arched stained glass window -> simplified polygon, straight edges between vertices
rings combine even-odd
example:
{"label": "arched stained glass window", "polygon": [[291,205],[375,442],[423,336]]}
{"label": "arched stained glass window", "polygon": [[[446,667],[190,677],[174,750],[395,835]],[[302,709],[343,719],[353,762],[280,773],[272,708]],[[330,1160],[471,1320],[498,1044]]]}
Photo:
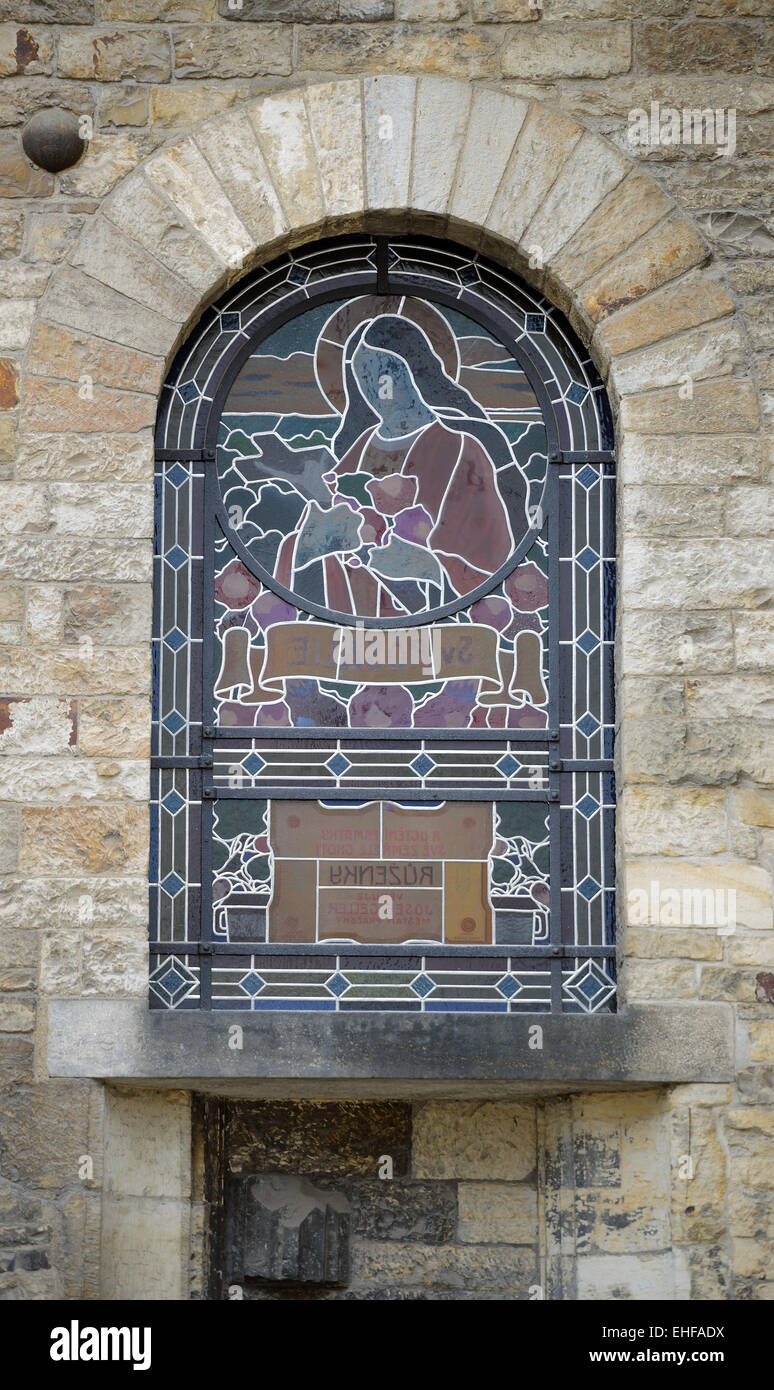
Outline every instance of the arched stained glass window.
{"label": "arched stained glass window", "polygon": [[255,271],[206,312],[176,359],[164,389],[157,426],[151,997],[153,1007],[399,1011],[594,1012],[615,1008],[613,665],[615,584],[613,432],[608,400],[590,359],[553,306],[500,267],[451,243],[359,235],[309,245]]}

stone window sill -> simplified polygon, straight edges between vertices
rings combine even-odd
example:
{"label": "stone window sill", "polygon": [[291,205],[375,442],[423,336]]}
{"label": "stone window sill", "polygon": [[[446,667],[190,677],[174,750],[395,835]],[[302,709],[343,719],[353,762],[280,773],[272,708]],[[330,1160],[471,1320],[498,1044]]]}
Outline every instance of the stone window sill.
{"label": "stone window sill", "polygon": [[[730,1081],[734,1076],[733,1016],[728,1004],[638,1004],[617,1015],[567,1016],[340,1014],[265,1012],[254,1014],[150,1011],[143,1000],[52,999],[50,1004],[48,1066],[51,1077],[91,1077],[110,1081],[189,1089],[239,1096],[399,1097],[456,1097],[560,1092]],[[234,1024],[241,1028],[241,1049],[228,1045]],[[542,1047],[536,1046],[535,1025],[542,1029]]]}

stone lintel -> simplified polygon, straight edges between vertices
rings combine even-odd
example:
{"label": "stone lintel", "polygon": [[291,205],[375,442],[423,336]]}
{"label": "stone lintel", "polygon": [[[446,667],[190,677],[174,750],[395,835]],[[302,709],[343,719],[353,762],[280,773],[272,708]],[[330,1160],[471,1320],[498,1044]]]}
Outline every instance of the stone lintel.
{"label": "stone lintel", "polygon": [[[291,1012],[151,1012],[142,1000],[51,999],[48,1068],[53,1077],[90,1077],[110,1081],[208,1091],[235,1096],[362,1097],[382,1096],[455,1098],[531,1094],[729,1081],[734,1074],[732,1009],[726,1004],[640,1004],[616,1015],[574,1016],[339,1014]],[[236,1024],[242,1029],[242,1049],[229,1046],[229,1029]],[[529,1045],[536,1023],[543,1029],[542,1049]]]}

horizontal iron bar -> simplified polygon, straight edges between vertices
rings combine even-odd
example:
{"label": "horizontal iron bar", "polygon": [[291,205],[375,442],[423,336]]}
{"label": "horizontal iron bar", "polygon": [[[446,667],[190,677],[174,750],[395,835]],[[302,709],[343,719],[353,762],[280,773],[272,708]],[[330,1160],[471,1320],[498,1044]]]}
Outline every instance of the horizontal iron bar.
{"label": "horizontal iron bar", "polygon": [[215,450],[190,447],[185,449],[169,449],[155,448],[155,458],[157,462],[198,462],[215,460]]}
{"label": "horizontal iron bar", "polygon": [[312,742],[336,739],[346,741],[400,742],[443,741],[455,742],[466,741],[475,744],[482,742],[516,743],[557,741],[559,733],[545,729],[536,730],[448,729],[348,729],[332,726],[322,726],[315,728],[263,728],[254,726],[230,727],[205,726],[201,735],[206,739],[238,739],[255,742],[265,739],[285,739]]}
{"label": "horizontal iron bar", "polygon": [[249,788],[205,788],[204,795],[207,800],[235,799],[312,800],[357,802],[390,800],[395,801],[429,801],[434,803],[451,800],[470,801],[511,801],[548,802],[551,798],[546,790],[531,789],[505,790],[488,784],[484,786],[440,786],[435,789],[419,789],[412,787],[397,786],[393,788],[362,786],[345,789],[329,788],[324,784],[311,787],[305,783],[300,787],[272,784],[253,786]]}
{"label": "horizontal iron bar", "polygon": [[562,759],[561,772],[610,772],[614,771],[615,763],[613,759]]}
{"label": "horizontal iron bar", "polygon": [[598,463],[616,463],[616,457],[615,452],[610,450],[590,451],[556,451],[549,456],[548,460],[549,464],[563,464],[578,465]]}
{"label": "horizontal iron bar", "polygon": [[204,945],[206,955],[318,955],[407,956],[443,956],[459,953],[461,958],[493,955],[520,958],[547,958],[614,957],[616,952],[615,946],[561,945],[532,946],[522,945],[452,945],[440,943],[396,944],[354,944],[343,942],[320,942],[284,944],[256,942],[228,943],[214,939],[210,941],[173,942],[151,941],[151,954],[198,954]]}

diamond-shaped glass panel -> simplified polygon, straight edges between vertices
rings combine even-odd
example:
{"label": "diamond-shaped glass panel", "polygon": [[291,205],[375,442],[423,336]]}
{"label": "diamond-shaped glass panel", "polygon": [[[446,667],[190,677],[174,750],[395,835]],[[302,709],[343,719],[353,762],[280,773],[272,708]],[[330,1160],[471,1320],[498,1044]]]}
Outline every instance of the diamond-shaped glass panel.
{"label": "diamond-shaped glass panel", "polygon": [[178,391],[184,402],[189,403],[200,397],[200,390],[194,381],[188,381],[178,387]]}
{"label": "diamond-shaped glass panel", "polygon": [[185,644],[186,640],[185,635],[177,628],[173,628],[170,632],[165,635],[164,640],[165,644],[175,653]]}
{"label": "diamond-shaped glass panel", "polygon": [[585,398],[588,393],[588,388],[579,383],[574,382],[567,391],[566,398],[576,404],[580,404]]}
{"label": "diamond-shaped glass panel", "polygon": [[172,467],[168,469],[165,475],[166,480],[172,484],[175,488],[179,488],[184,482],[188,481],[189,475],[187,471],[180,463],[176,462]]}
{"label": "diamond-shaped glass panel", "polygon": [[590,737],[600,728],[599,721],[588,711],[578,722],[577,726],[581,733],[586,737]]}
{"label": "diamond-shaped glass panel", "polygon": [[577,640],[577,646],[588,656],[600,645],[599,640],[588,628]]}
{"label": "diamond-shaped glass panel", "polygon": [[241,327],[241,317],[239,313],[230,311],[223,313],[221,320],[222,326],[224,331],[229,332],[239,331]]}
{"label": "diamond-shaped glass panel", "polygon": [[579,483],[586,489],[590,488],[598,479],[599,475],[594,469],[587,464],[580,469],[576,476]]}
{"label": "diamond-shaped glass panel", "polygon": [[163,799],[161,804],[171,815],[175,815],[182,809],[185,804],[183,797],[177,791],[173,789]]}
{"label": "diamond-shaped glass panel", "polygon": [[167,552],[164,557],[167,563],[176,571],[181,568],[186,561],[187,557],[185,551],[180,547],[176,545]]}
{"label": "diamond-shaped glass panel", "polygon": [[588,572],[599,562],[599,555],[589,547],[585,547],[583,551],[577,556],[577,560],[584,570]]}
{"label": "diamond-shaped glass panel", "polygon": [[600,892],[600,884],[589,875],[578,885],[577,891],[589,902]]}
{"label": "diamond-shaped glass panel", "polygon": [[586,819],[590,819],[599,809],[599,803],[594,797],[587,793],[577,804],[577,809]]}
{"label": "diamond-shaped glass panel", "polygon": [[185,721],[178,711],[173,710],[162,721],[163,726],[168,732],[174,736],[184,727]]}
{"label": "diamond-shaped glass panel", "polygon": [[326,766],[333,775],[338,777],[344,774],[351,766],[350,760],[345,757],[342,753],[337,751],[332,757],[328,759]]}
{"label": "diamond-shaped glass panel", "polygon": [[545,332],[546,316],[542,314],[526,314],[526,332]]}
{"label": "diamond-shaped glass panel", "polygon": [[423,972],[415,978],[411,983],[411,988],[419,997],[424,998],[435,988],[434,983],[430,977]]}
{"label": "diamond-shaped glass panel", "polygon": [[418,776],[423,777],[427,775],[434,769],[436,765],[433,759],[423,752],[410,763],[411,768]]}
{"label": "diamond-shaped glass panel", "polygon": [[241,988],[252,997],[256,996],[265,986],[265,982],[255,971],[251,971],[241,979],[240,984]]}
{"label": "diamond-shaped glass panel", "polygon": [[243,765],[245,769],[251,777],[255,776],[262,770],[265,765],[264,760],[255,752],[251,752],[244,760]]}
{"label": "diamond-shaped glass panel", "polygon": [[510,753],[506,753],[496,764],[497,769],[506,777],[511,777],[520,769],[520,763]]}
{"label": "diamond-shaped glass panel", "polygon": [[521,991],[522,985],[510,975],[507,975],[498,981],[496,987],[503,996],[508,999],[513,997]]}
{"label": "diamond-shaped glass panel", "polygon": [[184,884],[182,880],[176,873],[172,872],[165,877],[161,882],[161,886],[166,893],[171,897],[175,897],[184,888]]}
{"label": "diamond-shaped glass panel", "polygon": [[592,1012],[600,1007],[614,993],[615,985],[601,965],[593,961],[587,961],[564,982],[564,991],[586,1012]]}
{"label": "diamond-shaped glass panel", "polygon": [[342,974],[337,972],[326,981],[326,986],[331,993],[338,997],[344,994],[350,987],[350,981]]}

